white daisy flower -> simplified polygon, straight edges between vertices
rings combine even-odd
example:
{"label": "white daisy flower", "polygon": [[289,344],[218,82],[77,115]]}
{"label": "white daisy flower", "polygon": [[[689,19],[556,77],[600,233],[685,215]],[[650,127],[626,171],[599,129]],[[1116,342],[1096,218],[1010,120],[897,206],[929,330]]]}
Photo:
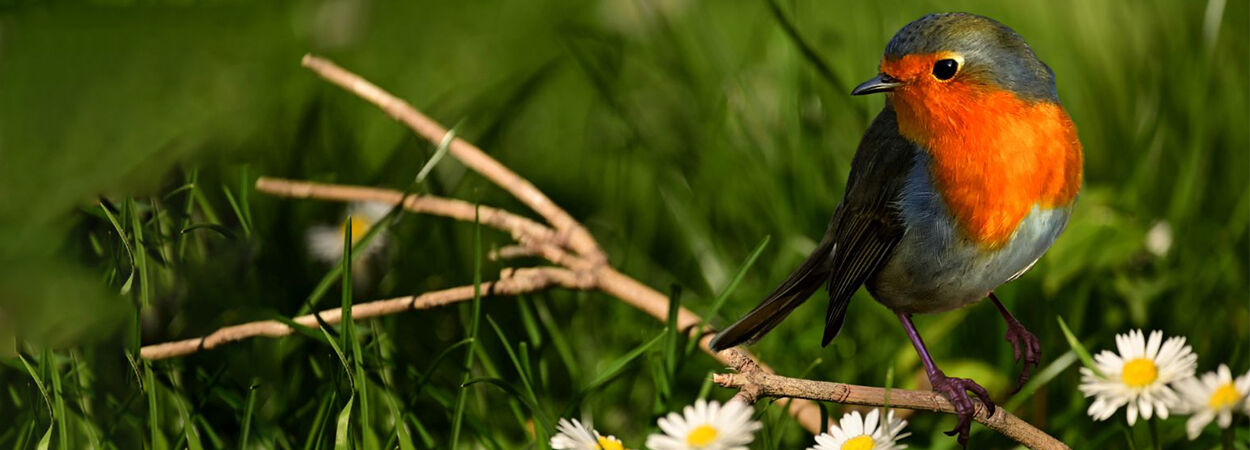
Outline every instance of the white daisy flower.
{"label": "white daisy flower", "polygon": [[[361,239],[389,213],[392,205],[376,202],[357,202],[350,205],[343,223],[336,227],[332,226],[316,226],[311,229],[308,236],[309,251],[316,259],[330,263],[336,263],[342,260],[344,251],[344,245],[345,223],[350,221],[352,226],[351,235],[352,243],[355,244]],[[367,246],[356,250],[360,257],[366,258],[375,254],[384,247],[386,239],[385,234],[379,234],[373,238]]]}
{"label": "white daisy flower", "polygon": [[674,412],[658,420],[658,425],[665,434],[653,434],[646,440],[646,447],[655,450],[747,450],[746,445],[752,442],[754,433],[762,426],[759,422],[751,420],[753,410],[742,401],[734,399],[722,406],[716,401],[708,402],[700,398],[694,405],[685,407],[681,416]]}
{"label": "white daisy flower", "polygon": [[1234,380],[1228,367],[1222,363],[1217,371],[1205,373],[1199,378],[1195,377],[1181,380],[1174,384],[1182,398],[1181,411],[1192,414],[1187,423],[1188,438],[1194,440],[1212,420],[1218,417],[1218,423],[1221,428],[1227,428],[1232,424],[1232,413],[1238,411],[1250,415],[1250,373],[1238,377]]}
{"label": "white daisy flower", "polygon": [[880,414],[878,409],[874,409],[862,417],[858,411],[854,411],[844,414],[837,425],[832,425],[828,431],[815,437],[816,445],[807,450],[899,450],[908,447],[897,443],[901,439],[905,438],[911,434],[902,432],[907,423],[904,419],[895,419],[893,410],[888,412],[885,421],[879,421]]}
{"label": "white daisy flower", "polygon": [[1104,350],[1093,358],[1101,376],[1088,368],[1081,368],[1082,381],[1079,388],[1085,397],[1096,397],[1087,412],[1094,419],[1100,421],[1109,418],[1122,406],[1127,406],[1127,423],[1132,426],[1139,416],[1144,419],[1149,419],[1154,415],[1166,420],[1169,413],[1168,407],[1176,407],[1179,400],[1176,394],[1167,384],[1193,376],[1195,370],[1197,357],[1185,342],[1185,337],[1172,337],[1164,341],[1162,331],[1152,331],[1147,340],[1141,330],[1133,330],[1126,334],[1115,335],[1119,354]]}
{"label": "white daisy flower", "polygon": [[561,418],[557,428],[558,433],[550,439],[550,446],[555,449],[584,450],[624,450],[622,442],[613,436],[602,436],[591,427],[585,426],[575,419],[570,420]]}

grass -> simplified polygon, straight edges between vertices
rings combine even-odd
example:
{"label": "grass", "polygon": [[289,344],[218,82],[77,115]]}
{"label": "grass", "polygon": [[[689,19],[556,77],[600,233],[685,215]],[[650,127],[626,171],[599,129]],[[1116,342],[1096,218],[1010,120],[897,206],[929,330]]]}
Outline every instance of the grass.
{"label": "grass", "polygon": [[[1140,327],[1187,337],[1200,357],[1199,372],[1227,363],[1237,374],[1249,371],[1250,186],[1248,19],[1246,2],[930,2],[905,6],[843,1],[684,2],[359,3],[294,1],[277,4],[79,5],[24,2],[0,11],[6,39],[0,40],[0,132],[5,146],[0,172],[0,337],[16,344],[0,366],[0,445],[18,448],[543,448],[558,417],[581,418],[639,448],[658,417],[705,396],[723,400],[733,394],[708,383],[708,372],[722,369],[673,329],[599,293],[560,290],[474,302],[237,344],[169,361],[139,361],[139,345],[201,335],[222,326],[310,312],[336,290],[344,304],[482,282],[507,265],[483,257],[510,237],[489,229],[396,211],[371,233],[387,233],[385,252],[332,265],[315,260],[304,245],[309,228],[342,221],[342,205],[257,196],[250,188],[258,175],[371,185],[449,196],[531,214],[507,195],[368,105],[298,69],[303,52],[320,52],[403,97],[522,174],[588,226],[619,268],[722,326],[748,310],[813,248],[842,192],[854,146],[882,100],[847,96],[847,86],[874,74],[885,42],[904,23],[934,10],[967,10],[995,17],[1019,31],[1058,75],[1060,96],[1079,127],[1086,154],[1086,183],[1067,232],[1033,271],[998,292],[1007,305],[1043,341],[1043,364],[1021,394],[1007,398],[1017,370],[994,308],[981,305],[916,320],[939,363],[949,374],[976,378],[1019,415],[1077,448],[1148,448],[1151,429],[1090,420],[1077,387],[1082,354],[1114,347],[1113,334]],[[824,306],[821,293],[752,349],[782,374],[912,389],[923,371],[893,316],[861,292],[850,307],[847,326],[828,349],[818,345]],[[761,402],[756,449],[809,446],[811,437],[773,404]],[[955,448],[950,417],[919,413],[909,418],[912,448]],[[1180,417],[1155,423],[1163,447],[1215,448],[1223,441],[1215,426],[1190,445]],[[974,448],[1002,448],[1008,440],[974,426]],[[1238,449],[1250,440],[1244,415],[1235,430]],[[1170,236],[1166,252],[1146,243]],[[833,418],[844,408],[824,405]]]}

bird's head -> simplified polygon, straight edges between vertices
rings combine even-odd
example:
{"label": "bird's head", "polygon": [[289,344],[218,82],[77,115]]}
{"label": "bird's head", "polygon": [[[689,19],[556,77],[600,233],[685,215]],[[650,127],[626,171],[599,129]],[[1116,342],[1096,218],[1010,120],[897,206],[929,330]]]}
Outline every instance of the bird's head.
{"label": "bird's head", "polygon": [[970,95],[998,91],[1009,91],[1022,100],[1057,102],[1054,75],[1021,37],[1008,27],[990,18],[966,13],[939,13],[927,15],[908,24],[895,34],[887,46],[877,76],[861,84],[852,91],[852,95],[886,92],[892,100],[901,100],[909,103],[960,102]]}

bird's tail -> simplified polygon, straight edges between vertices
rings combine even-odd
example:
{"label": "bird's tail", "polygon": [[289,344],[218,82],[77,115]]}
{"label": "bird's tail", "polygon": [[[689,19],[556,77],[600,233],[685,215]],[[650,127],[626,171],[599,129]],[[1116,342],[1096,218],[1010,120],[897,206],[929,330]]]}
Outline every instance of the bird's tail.
{"label": "bird's tail", "polygon": [[754,343],[775,327],[795,309],[813,294],[828,279],[834,244],[830,242],[824,242],[796,269],[755,308],[746,315],[714,336],[709,345],[713,351],[719,351],[743,344]]}

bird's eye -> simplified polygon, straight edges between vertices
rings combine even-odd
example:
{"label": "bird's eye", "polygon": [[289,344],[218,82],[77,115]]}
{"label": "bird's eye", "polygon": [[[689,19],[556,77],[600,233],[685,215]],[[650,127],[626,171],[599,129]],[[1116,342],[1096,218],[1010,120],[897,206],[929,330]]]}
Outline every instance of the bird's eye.
{"label": "bird's eye", "polygon": [[954,77],[958,70],[960,64],[954,59],[943,59],[936,62],[933,67],[932,72],[933,76],[939,80],[948,80]]}

